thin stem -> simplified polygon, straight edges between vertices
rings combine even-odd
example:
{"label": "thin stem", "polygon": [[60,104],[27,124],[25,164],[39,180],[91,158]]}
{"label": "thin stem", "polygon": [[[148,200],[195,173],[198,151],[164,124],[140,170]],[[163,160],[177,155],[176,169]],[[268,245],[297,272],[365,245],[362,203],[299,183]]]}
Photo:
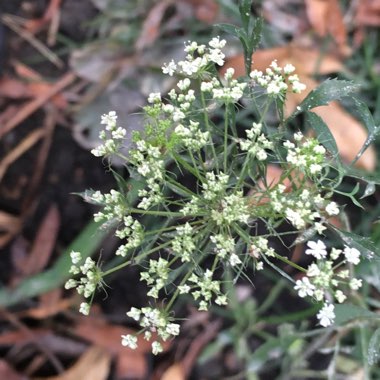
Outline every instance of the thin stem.
{"label": "thin stem", "polygon": [[228,107],[229,109],[228,104],[225,105],[224,122],[224,166],[223,164],[224,169],[224,173],[227,173],[227,157],[228,139],[228,118],[229,114]]}
{"label": "thin stem", "polygon": [[141,259],[161,249],[165,248],[171,244],[171,241],[168,241],[145,252],[143,252],[132,260],[129,260],[120,264],[115,267],[108,270],[102,273],[102,277],[105,277],[127,266],[133,262],[137,260]]}
{"label": "thin stem", "polygon": [[201,90],[200,92],[201,102],[203,110],[204,120],[206,130],[209,132],[210,138],[210,142],[213,158],[218,172],[219,172],[219,168],[217,156],[213,142],[212,137],[212,132],[208,117],[207,107],[205,99],[204,94]]}

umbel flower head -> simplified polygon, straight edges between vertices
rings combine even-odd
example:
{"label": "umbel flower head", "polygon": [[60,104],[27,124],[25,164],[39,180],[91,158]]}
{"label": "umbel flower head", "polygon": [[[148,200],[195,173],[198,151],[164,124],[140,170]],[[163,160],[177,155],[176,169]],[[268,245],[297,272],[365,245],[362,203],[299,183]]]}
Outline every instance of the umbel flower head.
{"label": "umbel flower head", "polygon": [[[349,290],[358,289],[362,284],[345,267],[359,264],[361,252],[350,246],[328,249],[323,240],[323,232],[329,228],[329,218],[340,214],[340,206],[331,199],[334,189],[328,176],[331,157],[316,138],[304,136],[300,131],[293,133],[270,124],[260,110],[267,110],[289,92],[301,92],[304,88],[290,63],[281,68],[275,60],[265,72],[253,70],[249,77],[236,79],[232,68],[227,69],[222,77],[214,69],[223,65],[225,40],[215,37],[207,44],[185,43],[185,59],[176,63],[173,59],[162,67],[163,74],[182,77],[167,95],[157,92],[150,94],[145,109],[145,130],[133,134],[134,146],[126,157],[121,151],[126,134],[126,126],[119,126],[116,113],[112,111],[102,116],[101,122],[106,128],[100,134],[101,144],[91,152],[95,155],[111,159],[116,155],[124,161],[130,177],[130,183],[124,183],[119,179],[120,188],[103,194],[98,191],[86,193],[86,199],[102,207],[95,215],[95,220],[107,227],[115,226],[115,234],[121,243],[114,253],[124,260],[119,265],[104,272],[89,258],[82,266],[80,253],[72,252],[72,274],[80,278],[67,281],[66,288],[73,288],[91,300],[81,305],[81,312],[88,314],[94,292],[106,276],[127,265],[138,264],[141,268],[140,279],[147,285],[150,307],[133,308],[126,314],[138,324],[145,339],[151,341],[153,354],[159,354],[163,348],[162,343],[178,335],[181,327],[175,320],[173,308],[178,297],[186,295],[192,298],[200,310],[208,310],[211,304],[221,306],[228,303],[223,271],[241,273],[252,264],[254,269],[261,270],[286,263],[301,272],[301,277],[293,282],[295,291],[302,298],[308,297],[322,304],[317,316],[322,327],[334,323],[334,302],[341,303],[349,296]],[[271,236],[282,237],[276,226],[289,223],[295,231],[309,237],[305,253],[310,261],[304,269],[278,252],[270,245]],[[241,125],[236,121],[243,104],[257,104],[257,88],[251,81],[267,90],[263,105],[251,113],[252,121]],[[279,182],[268,181],[266,176],[268,165],[276,165],[283,171]],[[135,335],[122,335],[122,344],[134,350],[139,342]],[[264,224],[266,232],[259,236],[258,224]]]}

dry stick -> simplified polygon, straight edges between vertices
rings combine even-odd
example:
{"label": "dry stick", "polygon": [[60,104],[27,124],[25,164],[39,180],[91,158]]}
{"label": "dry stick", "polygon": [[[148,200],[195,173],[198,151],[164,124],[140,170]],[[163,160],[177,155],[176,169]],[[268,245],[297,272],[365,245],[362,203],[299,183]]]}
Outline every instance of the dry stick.
{"label": "dry stick", "polygon": [[34,35],[27,30],[20,27],[13,16],[8,14],[6,14],[1,17],[1,21],[8,27],[28,42],[45,57],[51,62],[59,68],[62,68],[64,65],[63,61],[54,53],[37,39],[34,36]]}
{"label": "dry stick", "polygon": [[11,130],[23,121],[45,103],[52,97],[60,91],[72,83],[76,77],[74,73],[70,72],[62,77],[51,89],[34,100],[30,102],[21,108],[17,114],[3,126],[0,126],[0,138]]}
{"label": "dry stick", "polygon": [[63,366],[56,356],[52,353],[38,341],[38,337],[36,337],[31,329],[30,329],[23,323],[14,315],[6,310],[7,309],[0,308],[0,315],[3,319],[7,320],[14,326],[25,333],[31,340],[39,350],[39,351],[45,355],[45,356],[50,362],[56,371],[60,373],[64,372],[64,368]]}
{"label": "dry stick", "polygon": [[29,183],[28,189],[25,197],[23,201],[21,209],[23,215],[28,213],[31,208],[31,206],[36,195],[36,191],[41,181],[45,168],[48,158],[49,151],[51,146],[53,133],[55,128],[56,123],[57,113],[55,108],[52,104],[51,107],[47,107],[47,113],[45,117],[43,129],[45,130],[44,137],[43,141],[36,160],[35,165],[35,169],[32,177]]}
{"label": "dry stick", "polygon": [[27,151],[36,143],[42,138],[45,132],[42,128],[41,128],[32,132],[20,143],[0,161],[0,181],[1,181],[7,170],[10,165],[22,155]]}

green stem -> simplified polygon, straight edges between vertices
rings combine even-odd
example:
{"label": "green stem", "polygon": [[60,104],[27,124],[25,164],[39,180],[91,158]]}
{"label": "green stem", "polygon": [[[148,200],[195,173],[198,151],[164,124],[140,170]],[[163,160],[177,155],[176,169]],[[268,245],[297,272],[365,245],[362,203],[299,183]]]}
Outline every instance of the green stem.
{"label": "green stem", "polygon": [[183,217],[183,214],[180,212],[163,211],[155,210],[145,210],[133,208],[130,208],[128,211],[132,214],[137,214],[152,215],[157,216],[176,217]]}
{"label": "green stem", "polygon": [[224,122],[224,165],[223,165],[225,175],[227,172],[227,157],[228,139],[228,118],[229,114],[228,107],[229,109],[228,104],[225,105]]}
{"label": "green stem", "polygon": [[[206,130],[209,132],[210,138],[210,142],[213,158],[218,172],[219,172],[219,168],[218,161],[214,145],[212,138],[213,134],[211,128],[208,117],[207,107],[205,99],[204,94],[201,90],[200,92],[201,102],[203,110],[204,120]],[[199,88],[201,84],[202,83],[199,83]]]}
{"label": "green stem", "polygon": [[145,252],[143,252],[132,260],[129,260],[118,265],[102,273],[102,277],[105,277],[129,265],[133,262],[137,261],[161,249],[165,248],[171,244],[171,241],[168,241]]}

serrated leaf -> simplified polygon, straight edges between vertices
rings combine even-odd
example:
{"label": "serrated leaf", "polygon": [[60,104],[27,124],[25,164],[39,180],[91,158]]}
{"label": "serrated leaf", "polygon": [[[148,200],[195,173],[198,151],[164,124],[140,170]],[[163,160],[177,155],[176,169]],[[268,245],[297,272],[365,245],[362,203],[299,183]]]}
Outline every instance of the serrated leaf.
{"label": "serrated leaf", "polygon": [[375,365],[378,361],[379,363],[380,355],[380,328],[378,328],[374,333],[371,338],[369,342],[368,351],[368,363],[371,365]]}
{"label": "serrated leaf", "polygon": [[306,112],[305,117],[305,121],[307,126],[312,129],[316,132],[316,136],[318,140],[334,157],[338,157],[339,151],[334,137],[331,132],[329,128],[320,116],[319,116],[313,112]]}
{"label": "serrated leaf", "polygon": [[346,245],[358,249],[361,253],[363,255],[368,259],[372,259],[375,255],[380,257],[380,253],[378,249],[374,244],[370,238],[361,236],[353,233],[352,232],[342,231],[334,227],[332,227]]}
{"label": "serrated leaf", "polygon": [[342,164],[336,167],[336,168],[339,172],[343,171],[345,176],[346,176],[359,179],[365,182],[370,183],[370,182],[377,185],[380,185],[380,175],[378,174],[369,173],[365,171],[346,165]]}
{"label": "serrated leaf", "polygon": [[369,133],[370,134],[376,132],[377,128],[375,124],[375,122],[371,113],[368,107],[365,103],[360,100],[356,98],[353,98],[355,104],[360,118],[363,122]]}
{"label": "serrated leaf", "polygon": [[216,24],[216,28],[217,27],[229,34],[238,38],[240,38],[240,28],[239,28],[232,24],[222,23],[218,23],[220,24]]}
{"label": "serrated leaf", "polygon": [[249,41],[250,41],[250,52],[252,55],[257,48],[261,40],[263,24],[263,19],[264,18],[260,17],[254,21],[254,26],[253,26]]}
{"label": "serrated leaf", "polygon": [[334,100],[338,100],[344,97],[357,90],[358,86],[352,82],[343,80],[333,79],[328,79],[323,82],[316,88],[312,90],[296,109],[294,113],[287,119],[289,120],[301,113],[309,110],[316,107],[326,105],[330,102]]}
{"label": "serrated leaf", "polygon": [[335,320],[334,324],[337,326],[341,326],[345,324],[350,321],[358,319],[380,319],[379,315],[364,308],[351,304],[345,303],[347,304],[339,304],[335,305]]}
{"label": "serrated leaf", "polygon": [[252,1],[250,0],[240,0],[239,3],[239,10],[243,26],[245,30],[248,30],[250,18],[251,16],[251,7]]}

